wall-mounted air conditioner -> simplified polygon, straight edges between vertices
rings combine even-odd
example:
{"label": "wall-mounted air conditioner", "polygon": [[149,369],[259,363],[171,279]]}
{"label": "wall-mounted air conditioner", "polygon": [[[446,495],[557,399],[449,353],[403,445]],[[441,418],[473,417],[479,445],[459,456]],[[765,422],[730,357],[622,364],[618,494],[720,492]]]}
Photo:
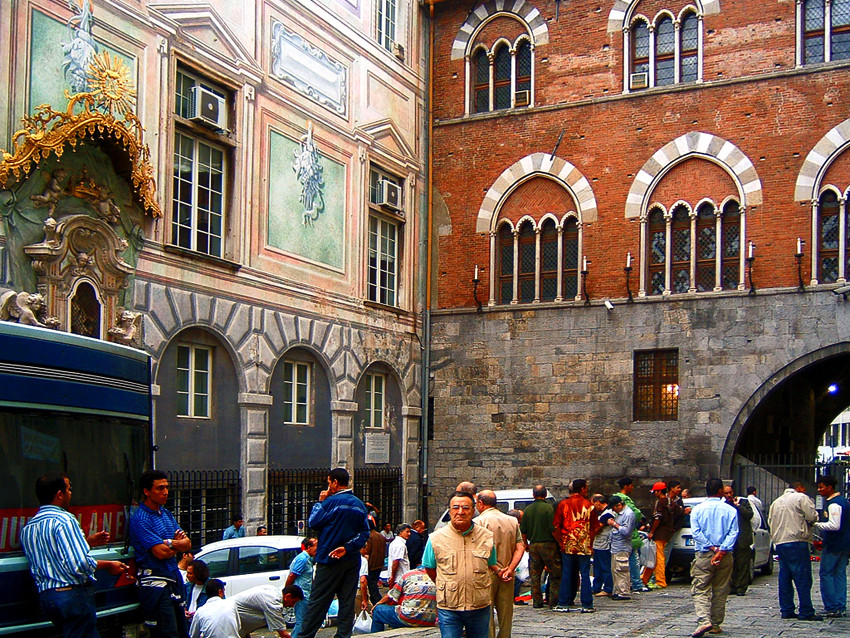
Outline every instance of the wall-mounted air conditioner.
{"label": "wall-mounted air conditioner", "polygon": [[530,105],[530,90],[522,90],[515,93],[515,107],[522,107]]}
{"label": "wall-mounted air conditioner", "polygon": [[630,89],[640,89],[647,88],[648,84],[648,73],[643,72],[641,73],[632,73],[630,76]]}
{"label": "wall-mounted air conditioner", "polygon": [[381,206],[385,206],[396,211],[401,211],[402,207],[400,186],[387,180],[382,180],[378,182],[377,204]]}
{"label": "wall-mounted air conditioner", "polygon": [[226,130],[227,124],[226,106],[225,100],[221,97],[199,85],[197,85],[192,88],[192,100],[190,106],[190,119],[215,129]]}

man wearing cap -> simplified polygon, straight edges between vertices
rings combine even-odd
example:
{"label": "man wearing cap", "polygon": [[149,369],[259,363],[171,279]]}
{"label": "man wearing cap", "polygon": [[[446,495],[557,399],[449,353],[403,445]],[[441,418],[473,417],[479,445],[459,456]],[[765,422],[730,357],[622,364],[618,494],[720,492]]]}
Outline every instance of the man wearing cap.
{"label": "man wearing cap", "polygon": [[[655,580],[657,587],[666,588],[666,555],[665,548],[675,532],[676,513],[673,505],[667,495],[667,487],[664,482],[658,481],[652,487],[652,491],[657,499],[654,507],[652,524],[648,536],[650,540],[654,541],[656,547]],[[644,584],[648,582],[651,572],[646,572]]]}

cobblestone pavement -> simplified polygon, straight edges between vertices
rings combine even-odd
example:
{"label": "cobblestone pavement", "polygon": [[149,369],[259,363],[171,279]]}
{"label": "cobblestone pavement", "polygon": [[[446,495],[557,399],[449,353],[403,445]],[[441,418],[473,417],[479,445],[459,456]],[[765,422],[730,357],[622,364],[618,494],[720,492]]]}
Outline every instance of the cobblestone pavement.
{"label": "cobblestone pavement", "polygon": [[[564,613],[532,609],[530,605],[516,606],[512,633],[514,638],[608,638],[638,636],[661,638],[677,636],[688,637],[695,630],[696,622],[688,583],[677,581],[664,590],[659,589],[643,594],[634,594],[631,601],[618,602],[603,598],[595,598],[596,612],[592,614]],[[721,636],[755,638],[791,637],[796,638],[835,637],[850,636],[850,618],[827,619],[823,622],[784,620],[779,617],[777,590],[777,571],[771,576],[757,576],[745,597],[730,596],[727,603],[727,613]],[[382,632],[383,637],[440,638],[438,629],[405,629]],[[817,564],[813,564],[814,585],[812,593],[815,609],[822,609],[817,574]],[[317,633],[318,638],[333,638],[336,629],[330,626]],[[254,632],[253,637],[272,638],[271,634],[264,632]]]}

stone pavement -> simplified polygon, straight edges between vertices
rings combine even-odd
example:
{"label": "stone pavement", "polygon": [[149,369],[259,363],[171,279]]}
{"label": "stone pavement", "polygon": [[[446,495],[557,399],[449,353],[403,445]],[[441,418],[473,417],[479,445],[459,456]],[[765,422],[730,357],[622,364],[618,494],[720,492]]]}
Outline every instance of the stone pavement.
{"label": "stone pavement", "polygon": [[[512,633],[514,638],[607,638],[641,636],[650,638],[687,637],[697,627],[688,583],[677,581],[664,590],[657,590],[644,594],[634,594],[631,601],[618,602],[603,598],[595,598],[596,614],[564,613],[532,609],[530,605],[516,606]],[[727,605],[727,615],[721,636],[755,638],[817,638],[850,636],[850,618],[827,619],[823,622],[810,622],[780,619],[777,592],[778,566],[773,576],[757,576],[745,597],[730,596]],[[432,629],[406,629],[381,632],[381,636],[389,638],[439,638],[439,630]],[[816,609],[822,609],[817,576],[818,564],[812,563],[814,580],[813,599]],[[333,638],[336,628],[330,627],[319,631],[317,638]],[[253,637],[272,638],[271,634],[264,632],[254,632]]]}

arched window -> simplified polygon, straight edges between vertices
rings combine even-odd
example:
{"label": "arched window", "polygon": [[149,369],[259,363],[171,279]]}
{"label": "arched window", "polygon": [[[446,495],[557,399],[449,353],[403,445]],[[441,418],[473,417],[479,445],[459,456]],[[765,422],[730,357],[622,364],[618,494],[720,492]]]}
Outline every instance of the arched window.
{"label": "arched window", "polygon": [[578,273],[579,251],[579,237],[577,220],[571,217],[565,222],[563,230],[563,272],[562,276],[563,282],[563,298],[566,300],[575,299],[578,295]]}
{"label": "arched window", "polygon": [[[529,91],[530,96],[531,85],[532,65],[531,45],[527,40],[523,40],[517,48],[516,61],[516,91],[518,94],[522,91]],[[517,100],[516,106],[521,106],[520,100]],[[524,100],[525,104],[529,104],[529,100]]]}
{"label": "arched window", "polygon": [[518,236],[518,302],[523,303],[529,303],[535,300],[536,251],[536,235],[531,222],[524,222],[520,228]]}
{"label": "arched window", "polygon": [[698,33],[699,25],[698,16],[691,12],[685,14],[681,21],[680,30],[681,34],[680,55],[680,81],[684,83],[689,82],[695,82],[698,78],[698,52],[699,38]]}
{"label": "arched window", "polygon": [[511,53],[509,48],[505,43],[496,49],[494,60],[494,64],[493,109],[496,110],[511,108]]}
{"label": "arched window", "polygon": [[655,35],[655,86],[672,85],[675,81],[675,31],[672,19],[668,16],[663,18],[656,24]]}
{"label": "arched window", "polygon": [[680,204],[673,210],[671,232],[671,293],[685,293],[689,291],[690,287],[691,230],[690,218],[687,208]]}
{"label": "arched window", "polygon": [[541,279],[540,290],[541,302],[554,301],[558,294],[557,280],[558,274],[558,234],[553,220],[547,219],[542,225],[540,234],[541,238],[540,247],[541,251],[540,262],[540,275]]}
{"label": "arched window", "polygon": [[514,253],[514,242],[513,233],[509,225],[506,223],[501,226],[498,234],[499,254],[499,303],[506,304],[511,303],[513,299],[513,275]]}
{"label": "arched window", "polygon": [[648,220],[649,227],[648,238],[649,242],[648,251],[648,295],[659,295],[664,293],[665,289],[666,243],[666,222],[662,210],[657,208],[650,212]]}
{"label": "arched window", "polygon": [[71,300],[70,317],[70,331],[75,334],[97,338],[101,338],[101,305],[94,287],[86,282],[80,282]]}
{"label": "arched window", "polygon": [[819,202],[818,249],[818,260],[819,266],[818,279],[819,283],[832,283],[838,280],[839,274],[839,227],[840,207],[837,195],[831,190],[827,190],[822,194]]}
{"label": "arched window", "polygon": [[715,289],[717,253],[717,228],[715,210],[713,204],[706,202],[698,207],[697,216],[696,287],[699,292],[711,291]]}
{"label": "arched window", "polygon": [[825,59],[825,19],[826,15],[825,0],[805,0],[803,7],[804,37],[803,48],[803,64],[823,62]]}
{"label": "arched window", "polygon": [[[643,84],[643,88],[649,86],[648,81],[649,64],[650,42],[650,35],[648,25],[641,20],[634,23],[632,29],[633,33],[632,42],[632,63],[631,68],[633,74],[647,74],[644,76],[638,76]],[[632,82],[631,84],[632,88],[640,88],[640,83]]]}
{"label": "arched window", "polygon": [[723,206],[722,223],[721,287],[726,290],[733,290],[737,288],[740,281],[740,270],[739,265],[741,230],[741,215],[740,206],[737,201],[731,200]]}
{"label": "arched window", "polygon": [[831,5],[831,40],[830,44],[831,50],[830,60],[843,60],[850,59],[850,0],[832,0]]}
{"label": "arched window", "polygon": [[484,112],[489,111],[490,107],[489,99],[490,93],[490,65],[487,53],[484,49],[479,49],[475,55],[473,65],[475,77],[474,88],[474,112]]}

